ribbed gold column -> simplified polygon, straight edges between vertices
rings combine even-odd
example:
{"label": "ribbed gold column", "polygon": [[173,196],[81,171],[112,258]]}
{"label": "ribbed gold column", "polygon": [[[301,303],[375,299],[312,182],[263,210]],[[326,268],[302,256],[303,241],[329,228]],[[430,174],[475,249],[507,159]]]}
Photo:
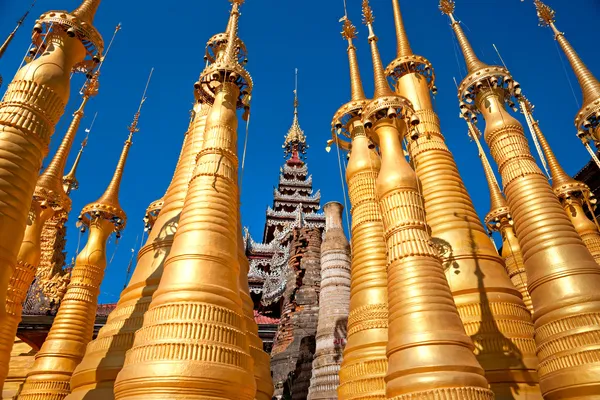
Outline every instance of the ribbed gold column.
{"label": "ribbed gold column", "polygon": [[46,340],[37,355],[33,366],[28,375],[18,400],[40,400],[44,399],[53,400],[64,399],[70,391],[69,382],[73,371],[81,359],[85,351],[85,347],[92,337],[100,285],[106,264],[106,243],[109,237],[114,231],[114,225],[111,221],[99,218],[93,221],[90,226],[88,242],[78,256],[72,272],[70,283]]}
{"label": "ribbed gold column", "polygon": [[173,399],[209,399],[253,400],[256,395],[256,385],[246,335],[239,281],[238,232],[239,209],[236,105],[241,106],[240,87],[248,95],[251,91],[251,78],[235,59],[240,0],[234,0],[232,12],[233,23],[228,33],[227,47],[222,56],[205,70],[199,84],[204,95],[212,98],[215,103],[208,114],[203,148],[199,153],[171,250],[165,263],[163,275],[148,310],[145,314],[143,327],[136,332],[133,346],[127,353],[124,365],[115,382],[115,399],[163,399],[167,396]]}
{"label": "ribbed gold column", "polygon": [[97,75],[84,84],[82,104],[75,113],[67,131],[56,152],[45,171],[40,176],[35,187],[29,220],[25,232],[25,236],[20,249],[16,268],[9,284],[7,303],[7,310],[11,322],[0,326],[0,382],[4,381],[7,371],[10,352],[21,316],[22,308],[27,296],[28,290],[36,276],[41,277],[38,287],[42,287],[51,277],[50,271],[38,271],[42,257],[43,233],[49,222],[54,217],[61,216],[65,217],[71,209],[71,201],[63,190],[61,182],[68,156],[82,118],[84,109],[90,97],[97,95]]}
{"label": "ribbed gold column", "polygon": [[473,344],[466,334],[456,307],[437,252],[432,246],[429,228],[426,224],[423,200],[419,192],[416,175],[404,158],[396,121],[385,118],[374,123],[373,131],[379,138],[382,160],[382,168],[377,180],[377,191],[384,225],[388,251],[389,337],[387,352],[389,365],[386,377],[388,399],[493,399],[494,395],[489,389],[483,370],[473,353]]}
{"label": "ribbed gold column", "polygon": [[595,334],[600,331],[600,325],[595,321],[600,315],[600,296],[595,288],[600,284],[600,269],[584,245],[549,184],[532,157],[521,125],[504,108],[502,95],[496,91],[487,91],[480,94],[477,103],[486,121],[485,138],[500,169],[507,198],[515,223],[515,230],[521,244],[534,310],[536,329],[537,352],[540,362],[539,371],[541,388],[547,399],[562,399],[569,393],[580,393],[588,390],[587,385],[600,385],[600,366],[595,373],[589,357],[597,351],[590,352],[589,345],[596,343]]}
{"label": "ribbed gold column", "polygon": [[146,312],[162,276],[165,260],[170,252],[188,186],[195,164],[196,156],[203,146],[206,120],[210,107],[205,101],[194,105],[195,116],[189,130],[185,136],[181,154],[170,185],[166,192],[162,209],[149,234],[147,241],[138,253],[137,264],[127,287],[122,293],[116,308],[109,314],[106,325],[99,331],[97,338],[88,345],[85,356],[75,371],[71,382],[72,392],[68,400],[84,399],[89,400],[107,400],[114,397],[113,389],[115,380],[124,363],[126,352],[133,346],[134,334],[143,325],[143,317]]}
{"label": "ribbed gold column", "polygon": [[501,254],[505,261],[507,273],[514,285],[521,294],[524,302],[530,312],[533,313],[533,307],[530,295],[527,286],[527,277],[520,245],[516,237],[513,226],[514,222],[505,198],[501,191],[491,166],[479,139],[481,135],[480,131],[470,122],[468,122],[470,136],[476,142],[479,154],[484,170],[490,193],[491,203],[490,211],[486,216],[484,220],[490,232],[500,232],[503,240],[502,250]]}
{"label": "ribbed gold column", "polygon": [[368,102],[365,96],[359,70],[356,49],[352,40],[356,38],[356,29],[346,17],[344,23],[342,35],[348,42],[348,52],[350,71],[351,101],[340,108],[334,117],[333,128],[346,131],[352,141],[351,146],[345,146],[343,141],[336,132],[335,142],[341,147],[351,148],[346,173],[352,215],[351,238],[352,245],[350,307],[347,329],[347,341],[339,374],[340,380],[337,397],[341,400],[359,399],[380,400],[385,399],[385,375],[387,371],[386,349],[388,334],[386,247],[383,230],[383,225],[375,191],[375,182],[381,166],[380,160],[375,151],[369,148],[370,143],[360,116],[364,107]]}
{"label": "ribbed gold column", "polygon": [[219,87],[214,104],[208,116],[204,147],[198,156],[198,163],[190,184],[170,254],[165,263],[163,276],[149,308],[144,317],[144,325],[135,335],[134,345],[127,353],[124,366],[115,383],[115,399],[162,399],[167,392],[171,399],[211,398],[253,400],[256,393],[256,384],[250,368],[252,364],[245,337],[242,303],[239,294],[239,276],[237,220],[238,212],[236,139],[237,119],[234,106],[240,90],[234,83],[226,82]]}
{"label": "ribbed gold column", "polygon": [[373,31],[373,15],[367,0],[363,0],[363,10],[364,20],[368,27],[374,69],[375,85],[374,99],[364,108],[363,121],[378,142],[382,160],[381,169],[376,182],[376,190],[382,217],[387,250],[389,337],[387,346],[388,368],[386,376],[386,399],[493,399],[495,395],[490,391],[482,368],[473,354],[473,344],[466,334],[447,282],[439,255],[432,245],[430,230],[426,223],[423,199],[419,191],[418,178],[405,159],[401,141],[409,125],[415,130],[420,122],[408,100],[393,93],[387,84],[377,45],[377,37]]}
{"label": "ribbed gold column", "polygon": [[21,320],[21,315],[24,301],[27,295],[28,290],[34,278],[37,267],[39,263],[41,251],[40,243],[41,233],[44,224],[54,213],[53,209],[49,207],[41,207],[39,202],[33,201],[31,205],[28,222],[23,241],[20,248],[18,256],[18,261],[9,283],[8,294],[6,305],[6,318],[0,331],[0,382],[4,382],[8,373],[10,357],[11,352],[17,331],[18,325]]}
{"label": "ribbed gold column", "polygon": [[[505,110],[505,103],[513,104],[521,95],[521,88],[504,68],[486,65],[480,62],[484,67],[469,68],[469,74],[459,86],[462,113],[473,118],[478,111],[483,115],[486,125],[484,137],[499,168],[508,204],[513,216],[516,235],[521,245],[534,311],[535,337],[539,362],[538,370],[541,390],[546,400],[565,399],[593,399],[600,390],[600,314],[600,268],[586,248],[545,177],[532,156],[521,124]],[[453,0],[441,0],[442,10],[451,17],[452,25],[467,60],[477,59],[462,29],[453,16],[454,4]]]}
{"label": "ribbed gold column", "polygon": [[132,141],[132,134],[137,131],[138,112],[131,127],[129,136],[123,148],[114,174],[104,194],[96,201],[85,206],[82,211],[79,218],[89,230],[88,242],[76,259],[67,290],[44,344],[38,353],[19,396],[18,400],[63,400],[70,392],[70,380],[72,374],[84,355],[86,347],[92,338],[97,307],[97,302],[107,260],[106,250],[108,238],[116,232],[117,239],[126,223],[126,216],[119,203],[118,196],[124,168]]}
{"label": "ribbed gold column", "polygon": [[270,355],[263,350],[263,343],[258,334],[258,326],[254,318],[254,304],[250,294],[248,279],[249,267],[249,262],[246,256],[245,251],[242,233],[242,225],[240,216],[238,223],[238,258],[240,266],[239,280],[240,292],[245,322],[246,337],[247,337],[250,355],[253,360],[254,376],[257,388],[255,400],[271,400],[273,395],[274,389],[270,368]]}
{"label": "ribbed gold column", "polygon": [[[32,197],[42,162],[48,151],[48,146],[56,124],[63,113],[69,97],[70,78],[73,68],[84,60],[87,54],[95,49],[102,50],[102,41],[92,25],[94,13],[100,0],[95,0],[93,10],[83,15],[80,8],[70,13],[61,10],[62,18],[55,13],[44,14],[37,22],[34,34],[34,42],[45,47],[38,53],[43,55],[20,69],[9,86],[0,105],[0,181],[4,183],[0,188],[0,304],[5,304],[8,285],[17,261],[17,255],[23,238]],[[81,29],[82,23],[87,25],[78,37],[70,37],[67,33],[68,29]],[[0,326],[5,326],[6,309],[0,306]],[[50,24],[54,24],[50,32],[45,35],[42,42],[40,33],[48,28]],[[89,41],[89,51],[82,44],[82,40]]]}
{"label": "ribbed gold column", "polygon": [[[486,373],[486,377],[498,399],[541,399],[536,371],[537,365],[533,335],[534,330],[530,315],[505,269],[505,265],[486,232],[481,222],[442,133],[439,119],[433,109],[431,94],[435,87],[435,77],[432,66],[428,60],[412,53],[410,47],[403,46],[398,49],[398,56],[387,69],[388,74],[395,79],[396,92],[410,100],[420,121],[419,126],[406,137],[408,150],[420,182],[425,204],[427,222],[431,229],[432,240],[441,253],[447,278],[467,333],[475,343],[475,353]],[[397,42],[409,42],[402,24],[397,25],[397,36],[405,38]],[[398,0],[392,0],[396,20],[402,20]]]}

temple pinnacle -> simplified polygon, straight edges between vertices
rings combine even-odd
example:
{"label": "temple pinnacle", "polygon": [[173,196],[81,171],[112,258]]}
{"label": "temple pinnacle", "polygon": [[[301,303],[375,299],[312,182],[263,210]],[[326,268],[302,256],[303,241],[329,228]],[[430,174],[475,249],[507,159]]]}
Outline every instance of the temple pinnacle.
{"label": "temple pinnacle", "polygon": [[353,39],[355,39],[357,33],[356,28],[348,18],[345,16],[340,20],[343,21],[342,37],[348,41],[348,53],[350,70],[351,84],[351,97],[352,101],[365,100],[366,98],[360,73],[355,45],[353,45]]}
{"label": "temple pinnacle", "polygon": [[[555,25],[555,11],[540,0],[535,0],[534,3],[536,8],[540,26],[544,27],[549,26],[553,31],[556,39],[567,58],[577,78],[583,94],[583,104],[580,112],[576,118],[576,125],[581,129],[586,130],[593,126],[596,130],[597,126],[595,115],[598,111],[598,107],[591,104],[600,99],[600,83],[581,59],[570,43],[565,37],[564,33],[559,31]],[[597,132],[595,140],[598,141]]]}
{"label": "temple pinnacle", "polygon": [[440,0],[439,9],[450,18],[452,27],[455,33],[464,56],[468,72],[471,73],[489,66],[479,60],[460,25],[460,22],[456,21],[454,16],[455,4],[454,0]]}
{"label": "temple pinnacle", "polygon": [[397,45],[397,58],[413,55],[413,54],[408,38],[401,13],[399,2],[399,0],[392,0],[393,6],[394,18],[396,31]]}
{"label": "temple pinnacle", "polygon": [[299,123],[298,112],[299,101],[298,100],[298,68],[295,72],[294,108],[294,115],[293,122],[286,136],[283,146],[285,156],[292,156],[291,160],[302,159],[308,147],[306,144],[306,138],[304,132],[301,128]]}
{"label": "temple pinnacle", "polygon": [[388,84],[377,44],[378,39],[373,30],[374,15],[368,0],[362,0],[363,23],[369,28],[369,41],[371,48],[372,59],[374,71],[374,75],[375,91],[374,98],[394,95]]}
{"label": "temple pinnacle", "polygon": [[132,144],[132,138],[134,133],[139,131],[138,127],[138,123],[142,107],[146,100],[146,94],[154,69],[152,68],[139,106],[132,123],[128,128],[129,134],[127,139],[124,145],[116,168],[112,178],[104,194],[96,201],[85,206],[82,211],[81,215],[87,214],[98,215],[98,213],[105,213],[107,217],[112,218],[117,228],[117,236],[125,226],[126,220],[126,216],[119,203],[119,193],[124,169],[129,151]]}

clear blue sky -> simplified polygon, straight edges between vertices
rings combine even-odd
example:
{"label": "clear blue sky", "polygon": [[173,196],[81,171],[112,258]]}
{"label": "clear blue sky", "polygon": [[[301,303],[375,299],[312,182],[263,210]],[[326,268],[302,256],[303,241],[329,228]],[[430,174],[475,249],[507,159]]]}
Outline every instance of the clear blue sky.
{"label": "clear blue sky", "polygon": [[[137,0],[104,0],[96,17],[96,25],[108,42],[117,23],[121,22],[123,27],[103,68],[100,94],[90,102],[70,160],[69,166],[95,112],[99,113],[79,171],[80,189],[73,193],[73,211],[68,226],[68,259],[74,256],[79,235],[74,225],[81,207],[101,196],[110,178],[151,67],[156,69],[126,170],[121,195],[121,202],[128,215],[128,225],[102,284],[100,302],[117,302],[132,250],[143,231],[142,217],[148,204],[162,196],[170,180],[179,152],[193,98],[193,86],[204,66],[203,55],[207,38],[225,30],[230,4],[224,0],[179,1]],[[339,19],[343,14],[343,0],[248,0],[242,8],[240,34],[249,49],[248,68],[255,82],[242,200],[243,224],[249,226],[255,239],[261,240],[267,205],[272,203],[272,193],[283,159],[281,145],[292,120],[293,72],[296,67],[300,70],[300,123],[309,138],[308,165],[313,174],[315,189],[321,189],[323,203],[335,200],[343,202],[336,151],[325,153],[325,142],[330,136],[330,121],[337,108],[349,99],[348,71],[345,42],[341,39]],[[567,171],[573,174],[590,159],[576,136],[573,121],[582,95],[569,68],[568,76],[575,89],[575,100],[550,30],[538,27],[531,0],[457,0],[457,17],[464,22],[466,31],[480,58],[488,63],[499,63],[491,43],[496,44],[509,68],[536,107],[536,117]],[[485,215],[489,206],[488,191],[474,144],[469,141],[463,121],[458,119],[458,107],[453,77],[462,78],[466,72],[447,19],[437,10],[437,0],[400,0],[413,51],[430,59],[436,70],[439,92],[436,102],[444,133],[480,215]],[[600,3],[596,0],[547,0],[558,12],[558,24],[595,74],[600,78],[600,55],[596,50],[597,29],[595,24],[600,18]],[[37,5],[0,64],[0,71],[6,82],[0,93],[4,91],[26,52],[35,17],[48,10],[74,9],[78,0],[38,0]],[[381,52],[386,65],[396,56],[391,0],[372,0]],[[372,93],[372,71],[366,38],[366,29],[361,23],[360,0],[347,0],[350,19],[359,27],[358,51],[367,93]],[[28,6],[30,0],[0,1],[0,39],[5,37]],[[80,100],[77,93],[83,81],[82,75],[73,79],[71,101],[52,141],[51,156],[61,139]],[[245,129],[242,123],[239,132],[242,144]],[[113,241],[108,254],[115,249]]]}

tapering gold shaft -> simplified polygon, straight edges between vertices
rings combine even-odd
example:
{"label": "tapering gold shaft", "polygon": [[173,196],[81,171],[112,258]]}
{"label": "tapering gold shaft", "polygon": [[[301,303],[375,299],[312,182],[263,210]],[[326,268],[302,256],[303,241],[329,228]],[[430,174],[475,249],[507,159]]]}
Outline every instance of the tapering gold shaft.
{"label": "tapering gold shaft", "polygon": [[457,39],[465,60],[468,72],[472,73],[478,70],[488,67],[488,65],[479,60],[479,59],[475,53],[460,24],[460,22],[455,19],[453,14],[449,14],[451,21],[451,25],[456,35]]}
{"label": "tapering gold shaft", "polygon": [[366,98],[363,87],[358,64],[356,49],[353,44],[351,39],[349,39],[349,43],[348,52],[350,69],[351,83],[351,99],[355,101],[367,99]]}
{"label": "tapering gold shaft", "polygon": [[101,0],[83,0],[82,4],[78,8],[74,10],[71,14],[75,16],[89,24],[93,23],[96,12],[100,4]]}
{"label": "tapering gold shaft", "polygon": [[596,77],[592,73],[582,60],[565,36],[564,33],[559,31],[552,22],[550,25],[561,48],[564,52],[577,78],[583,94],[584,107],[600,98],[600,83]]}
{"label": "tapering gold shaft", "polygon": [[348,320],[347,342],[340,371],[340,385],[338,389],[339,400],[357,399],[381,400],[385,399],[385,376],[387,369],[386,347],[388,338],[388,304],[386,260],[386,244],[384,239],[383,224],[377,200],[375,183],[382,164],[374,150],[369,149],[369,143],[364,126],[358,117],[349,122],[348,128],[352,135],[352,149],[346,172],[348,191],[352,208],[352,255],[350,309]]}
{"label": "tapering gold shaft", "polygon": [[133,346],[134,333],[142,327],[144,316],[161,279],[164,267],[164,261],[170,252],[190,180],[195,166],[195,158],[203,147],[206,119],[211,105],[199,102],[195,107],[195,117],[183,141],[182,150],[171,183],[164,196],[164,204],[144,246],[139,251],[136,266],[127,287],[122,293],[116,308],[109,316],[106,324],[100,331],[97,339],[91,342],[82,361],[74,373],[72,380],[72,392],[67,400],[108,400],[114,398],[113,387],[118,374],[123,366],[126,352]]}
{"label": "tapering gold shaft", "polygon": [[[237,400],[253,400],[256,394],[256,384],[251,370],[252,362],[247,346],[244,328],[242,302],[239,295],[238,228],[238,202],[236,141],[237,117],[232,104],[236,104],[239,93],[238,87],[227,81],[220,85],[207,121],[204,146],[198,156],[197,166],[190,184],[171,251],[166,261],[162,278],[144,318],[144,326],[136,333],[134,344],[127,354],[124,366],[115,383],[115,399],[160,398],[166,391],[172,399],[213,398]],[[168,315],[177,316],[178,322],[174,324]],[[178,329],[181,324],[189,326],[189,330]],[[199,337],[191,332],[204,332]],[[185,377],[185,385],[177,381]]]}
{"label": "tapering gold shaft", "polygon": [[465,332],[454,302],[439,256],[432,246],[425,219],[424,203],[419,191],[416,175],[404,158],[400,138],[405,132],[399,132],[396,122],[389,119],[381,119],[374,124],[373,131],[379,138],[382,160],[382,167],[377,180],[377,194],[381,210],[387,243],[389,310],[389,339],[387,349],[389,364],[386,379],[386,395],[388,399],[405,399],[414,398],[433,399],[443,396],[459,399],[493,399],[482,369],[473,353],[473,344]]}
{"label": "tapering gold shaft", "polygon": [[[62,115],[69,97],[70,77],[73,67],[86,58],[86,50],[81,40],[69,38],[65,29],[54,29],[45,37],[46,50],[43,57],[37,58],[19,70],[7,89],[0,107],[0,149],[11,149],[0,153],[0,180],[5,183],[0,191],[0,305],[6,302],[7,287],[17,261],[18,252],[24,235],[29,208],[43,158],[48,153],[48,146],[56,124]],[[5,308],[0,306],[0,326],[4,326],[6,313]],[[0,359],[6,356],[1,354]]]}
{"label": "tapering gold shaft", "polygon": [[399,58],[412,55],[413,54],[408,38],[401,13],[400,5],[398,0],[392,0],[397,42],[397,57]]}

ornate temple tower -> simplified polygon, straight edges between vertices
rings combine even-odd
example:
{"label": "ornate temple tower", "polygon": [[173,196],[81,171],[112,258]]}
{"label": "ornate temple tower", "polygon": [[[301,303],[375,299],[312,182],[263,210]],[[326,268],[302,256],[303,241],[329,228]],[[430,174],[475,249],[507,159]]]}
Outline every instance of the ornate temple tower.
{"label": "ornate temple tower", "polygon": [[84,356],[87,344],[91,341],[94,328],[98,297],[107,262],[106,247],[109,238],[114,232],[118,240],[126,224],[126,215],[119,203],[119,192],[126,162],[132,142],[133,134],[138,131],[138,124],[141,108],[145,100],[145,91],[140,107],[135,115],[113,176],[104,194],[96,201],[87,205],[82,209],[79,219],[83,225],[83,230],[89,229],[88,242],[77,256],[67,290],[46,340],[37,354],[34,364],[19,395],[18,400],[62,400],[71,392],[70,382],[73,372]]}
{"label": "ornate temple tower", "polygon": [[478,153],[483,166],[490,193],[491,205],[490,210],[484,220],[489,232],[500,232],[502,239],[502,247],[501,254],[505,261],[507,273],[514,285],[521,294],[524,302],[530,312],[533,313],[533,307],[527,285],[527,277],[523,260],[522,252],[514,231],[514,222],[505,198],[501,191],[492,168],[480,142],[481,133],[471,121],[467,121],[469,128],[469,136],[476,142],[478,149]]}
{"label": "ornate temple tower", "polygon": [[72,121],[56,153],[45,171],[39,178],[34,192],[29,221],[25,231],[24,241],[21,245],[14,272],[9,283],[8,296],[6,305],[7,317],[6,323],[0,326],[0,383],[4,380],[8,365],[8,359],[21,317],[24,302],[30,287],[36,275],[42,280],[50,280],[51,275],[49,270],[43,275],[38,273],[38,267],[40,262],[44,227],[53,216],[59,214],[61,219],[66,220],[71,208],[71,201],[64,191],[62,184],[62,178],[69,153],[83,115],[84,108],[90,98],[96,95],[98,90],[97,73],[92,78],[86,82],[82,91],[83,99],[79,108],[75,113]]}
{"label": "ornate temple tower", "polygon": [[350,247],[344,232],[342,221],[343,205],[336,202],[330,202],[323,207],[326,218],[326,229],[321,248],[321,281],[319,297],[319,318],[317,327],[315,356],[312,366],[312,376],[308,394],[308,400],[327,399],[337,399],[337,389],[339,385],[339,371],[347,335],[350,295]]}
{"label": "ornate temple tower", "polygon": [[[29,209],[42,161],[48,150],[48,146],[56,124],[63,113],[69,97],[71,71],[91,71],[99,61],[103,46],[102,38],[93,26],[93,18],[101,0],[84,0],[78,8],[70,13],[66,11],[53,11],[43,14],[34,27],[33,40],[40,56],[19,70],[8,88],[0,105],[0,149],[11,149],[0,154],[0,180],[4,183],[0,191],[0,305],[5,303],[9,280],[14,270],[27,223]],[[0,307],[0,326],[4,326],[6,313],[4,307]]]}
{"label": "ornate temple tower", "polygon": [[[17,25],[13,30],[8,36],[7,38],[0,47],[0,59],[4,55],[10,44],[14,38],[17,32],[24,22],[33,8],[37,0],[34,0],[31,5],[27,12],[17,21]],[[2,87],[3,79],[0,74],[0,87]]]}
{"label": "ornate temple tower", "polygon": [[[368,102],[365,96],[359,70],[356,49],[352,40],[356,38],[356,28],[348,18],[344,18],[342,35],[348,42],[348,52],[350,72],[351,101],[342,106],[334,115],[332,126],[335,135],[332,141],[342,148],[351,149],[350,156],[346,170],[346,178],[352,210],[352,253],[350,305],[347,330],[347,341],[339,374],[340,385],[338,389],[339,399],[361,399],[380,400],[385,399],[385,376],[387,369],[386,347],[388,338],[388,308],[386,250],[383,224],[376,195],[376,181],[382,163],[372,147],[361,119],[362,110]],[[351,139],[351,143],[347,143],[340,135]]]}
{"label": "ornate temple tower", "polygon": [[[255,245],[251,242],[247,249],[251,261],[251,268],[249,278],[254,285],[262,285],[260,302],[264,312],[269,311],[281,316],[271,351],[271,368],[275,389],[274,398],[291,395],[293,399],[303,400],[307,398],[312,372],[312,364],[316,347],[316,339],[319,310],[319,291],[321,279],[321,239],[325,224],[325,216],[320,212],[320,190],[313,194],[312,181],[305,159],[307,149],[306,136],[300,126],[298,114],[298,88],[296,79],[296,88],[294,92],[294,117],[283,146],[286,161],[281,170],[279,185],[274,191],[273,207],[267,208],[267,217],[263,239],[264,245]],[[261,254],[253,254],[262,247],[268,252]]]}
{"label": "ornate temple tower", "polygon": [[290,249],[284,276],[285,287],[282,300],[281,311],[281,317],[271,353],[271,367],[273,379],[275,385],[274,398],[279,399],[285,399],[290,397],[295,400],[303,400],[307,398],[312,372],[312,364],[316,348],[317,325],[319,310],[319,292],[321,280],[320,268],[321,264],[320,254],[322,241],[322,233],[320,228],[302,227],[294,227],[290,233]]}
{"label": "ornate temple tower", "polygon": [[424,398],[493,399],[494,395],[489,389],[484,373],[473,353],[473,344],[466,334],[454,302],[438,253],[431,243],[430,230],[425,221],[425,212],[423,199],[419,191],[418,178],[404,157],[401,139],[408,132],[416,129],[421,120],[414,113],[412,104],[405,98],[394,94],[388,86],[377,44],[378,39],[373,30],[374,16],[367,0],[363,0],[363,11],[364,21],[368,27],[374,71],[375,93],[372,101],[365,106],[363,113],[363,122],[379,145],[382,162],[381,169],[376,182],[376,191],[383,219],[384,235],[387,243],[389,311],[389,338],[387,348],[389,364],[386,377],[386,399]]}
{"label": "ornate temple tower", "polygon": [[476,114],[481,113],[485,121],[484,137],[499,168],[509,208],[514,219],[516,235],[521,246],[528,280],[528,285],[534,308],[535,337],[539,362],[538,370],[541,390],[546,400],[573,398],[593,398],[600,388],[600,365],[594,361],[600,357],[598,334],[600,330],[600,294],[597,289],[600,285],[600,269],[580,238],[551,187],[532,156],[521,124],[506,111],[505,105],[514,106],[522,92],[520,87],[505,68],[486,65],[477,58],[460,25],[453,15],[455,5],[453,0],[441,0],[440,9],[448,15],[464,55],[469,75],[464,79],[459,88],[461,113],[472,120],[476,120]]}
{"label": "ornate temple tower", "polygon": [[548,165],[552,179],[552,188],[563,206],[575,229],[594,258],[600,265],[600,233],[596,224],[587,217],[584,211],[584,206],[588,208],[593,215],[595,207],[591,204],[597,202],[589,186],[584,183],[571,178],[564,170],[558,161],[539,125],[539,122],[534,119],[533,114],[533,105],[523,95],[520,99],[521,108],[526,118],[532,126],[533,133],[538,140]]}
{"label": "ornate temple tower", "polygon": [[237,40],[240,0],[234,0],[226,47],[205,70],[198,85],[204,99],[212,104],[207,119],[203,147],[199,152],[170,252],[164,264],[164,272],[148,310],[144,315],[144,324],[135,334],[133,346],[128,352],[114,386],[116,399],[164,398],[165,392],[172,399],[214,398],[237,400],[254,400],[257,388],[254,376],[254,361],[250,355],[239,283],[238,235],[239,203],[237,145],[237,107],[247,108],[252,86],[251,78],[238,61],[238,44]]}
{"label": "ornate temple tower", "polygon": [[486,372],[486,377],[497,398],[522,399],[541,398],[536,375],[537,362],[531,317],[506,271],[504,263],[482,225],[440,128],[440,121],[433,108],[432,93],[436,93],[434,69],[428,60],[413,53],[402,18],[398,0],[392,0],[397,34],[397,58],[386,68],[387,75],[394,81],[396,92],[411,101],[420,123],[414,131],[407,131],[405,138],[410,156],[421,185],[428,225],[431,229],[432,240],[442,255],[445,272],[459,312],[467,333],[475,344],[477,359]]}
{"label": "ornate temple tower", "polygon": [[555,25],[555,11],[540,0],[534,0],[539,20],[540,26],[549,27],[552,29],[556,40],[565,54],[578,80],[583,96],[583,104],[575,119],[575,125],[578,131],[577,135],[586,146],[591,140],[595,143],[596,147],[600,147],[600,83],[581,59],[573,47],[565,37],[564,33],[559,31]]}

